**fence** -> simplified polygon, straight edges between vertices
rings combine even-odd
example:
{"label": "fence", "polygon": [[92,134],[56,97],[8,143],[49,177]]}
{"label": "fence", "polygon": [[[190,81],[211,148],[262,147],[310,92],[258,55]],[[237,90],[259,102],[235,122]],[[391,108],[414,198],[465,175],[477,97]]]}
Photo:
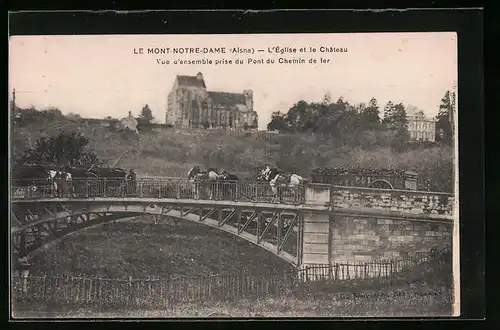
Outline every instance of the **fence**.
{"label": "fence", "polygon": [[267,276],[242,274],[236,275],[217,275],[202,277],[159,279],[133,279],[123,280],[81,276],[77,277],[71,276],[45,276],[41,277],[33,276],[25,278],[13,277],[12,286],[14,301],[40,302],[69,305],[132,306],[166,307],[174,304],[204,302],[218,300],[229,300],[246,297],[282,293],[293,288],[296,281],[296,274],[292,272],[285,272],[281,274],[272,274]]}
{"label": "fence", "polygon": [[96,305],[103,306],[110,305],[131,306],[166,307],[174,304],[203,302],[219,300],[231,300],[246,297],[283,294],[319,280],[326,280],[338,283],[347,283],[351,280],[366,280],[392,278],[421,264],[432,261],[449,262],[449,247],[439,251],[435,251],[430,254],[389,261],[379,261],[362,264],[355,264],[349,263],[330,265],[312,265],[299,270],[284,271],[280,274],[264,274],[254,275],[245,273],[216,275],[201,277],[158,279],[108,279],[93,277],[77,276],[31,276],[23,278],[18,276],[12,278],[12,288],[14,300],[19,302],[26,301],[71,305]]}
{"label": "fence", "polygon": [[73,198],[118,197],[161,198],[184,199],[213,200],[245,201],[291,204],[303,204],[305,199],[305,185],[296,187],[288,186],[278,186],[275,194],[268,182],[254,182],[220,181],[212,182],[208,181],[190,180],[179,178],[171,178],[153,179],[145,178],[137,179],[134,183],[119,179],[81,179],[77,178],[70,181],[55,181],[60,185],[58,189],[47,180],[36,179],[32,180],[12,180],[12,199],[34,199],[58,197]]}
{"label": "fence", "polygon": [[446,247],[439,250],[434,250],[430,253],[420,253],[410,257],[386,260],[381,260],[370,262],[356,262],[336,263],[332,265],[312,264],[308,264],[298,271],[299,281],[304,282],[323,280],[331,281],[354,280],[360,280],[383,278],[389,278],[401,273],[411,270],[419,265],[433,261],[439,264],[446,262],[450,252],[450,248]]}
{"label": "fence", "polygon": [[195,181],[179,178],[167,178],[155,179],[141,178],[132,183],[121,179],[108,179],[104,178],[86,179],[76,178],[70,182],[58,181],[59,189],[46,180],[32,180],[12,181],[11,195],[13,199],[35,199],[56,197],[75,198],[114,197],[121,198],[130,197],[211,200],[244,201],[300,205],[305,203],[306,190],[315,193],[329,191],[328,204],[336,208],[358,208],[362,207],[406,211],[413,213],[441,214],[452,215],[454,206],[454,198],[452,194],[433,192],[425,192],[402,190],[377,189],[354,187],[344,187],[321,184],[308,184],[297,186],[280,185],[275,192],[268,182],[204,181]]}

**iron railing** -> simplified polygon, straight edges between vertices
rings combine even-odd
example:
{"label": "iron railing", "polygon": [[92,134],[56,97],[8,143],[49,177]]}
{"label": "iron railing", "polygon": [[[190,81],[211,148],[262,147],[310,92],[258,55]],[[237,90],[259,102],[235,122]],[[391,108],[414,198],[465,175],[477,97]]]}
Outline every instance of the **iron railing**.
{"label": "iron railing", "polygon": [[286,186],[276,187],[275,193],[268,182],[247,182],[225,181],[210,182],[196,181],[179,178],[145,179],[138,179],[134,182],[117,179],[96,178],[92,179],[76,179],[69,181],[60,181],[55,183],[40,179],[29,180],[29,184],[18,185],[16,181],[12,180],[11,198],[15,200],[24,199],[65,198],[94,198],[99,197],[146,198],[216,200],[261,202],[287,204],[304,204],[305,186],[294,187]]}
{"label": "iron railing", "polygon": [[219,181],[213,182],[187,180],[183,178],[141,178],[133,182],[117,179],[98,178],[86,179],[75,178],[71,181],[56,181],[56,183],[41,179],[25,180],[21,183],[13,180],[11,184],[11,200],[31,200],[51,198],[147,198],[170,199],[185,199],[227,201],[242,201],[298,205],[318,205],[340,209],[360,209],[364,208],[403,212],[417,214],[434,214],[452,216],[454,211],[454,195],[448,193],[405,190],[381,189],[335,186],[327,184],[307,184],[299,186],[278,186],[274,190],[268,182]]}

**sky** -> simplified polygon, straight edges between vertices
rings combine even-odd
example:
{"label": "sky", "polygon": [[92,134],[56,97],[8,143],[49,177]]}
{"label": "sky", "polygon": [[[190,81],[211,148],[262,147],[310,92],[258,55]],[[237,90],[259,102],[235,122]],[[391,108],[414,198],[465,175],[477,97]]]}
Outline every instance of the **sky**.
{"label": "sky", "polygon": [[[16,89],[16,104],[21,107],[34,106],[38,109],[57,106],[64,114],[77,113],[83,117],[102,118],[110,116],[117,118],[125,117],[129,111],[137,115],[144,105],[148,104],[158,122],[164,122],[167,97],[176,75],[194,75],[202,71],[208,90],[240,93],[245,89],[253,89],[255,109],[259,116],[259,129],[265,129],[273,111],[286,111],[298,101],[321,101],[328,91],[334,101],[340,96],[351,104],[366,103],[374,96],[382,108],[389,100],[419,108],[429,116],[436,116],[440,102],[446,91],[458,87],[457,36],[454,32],[434,33],[283,34],[207,35],[128,35],[14,36],[10,38],[9,89]],[[226,54],[147,54],[149,48],[187,48],[226,48]],[[276,46],[284,48],[296,48],[296,53],[269,53],[268,49]],[[203,60],[212,60],[212,64],[175,64],[175,60]],[[304,59],[306,64],[278,64],[279,58]],[[254,54],[234,54],[229,51],[235,47],[254,49]],[[275,60],[274,64],[247,64],[249,58]],[[347,48],[347,52],[320,52],[320,47]],[[232,60],[233,64],[216,64],[216,60]],[[168,60],[170,64],[158,64],[158,60]],[[237,58],[243,60],[245,64],[234,64]],[[315,59],[317,63],[309,63],[309,59]],[[308,52],[299,52],[304,47]],[[317,52],[310,52],[311,46]],[[328,62],[322,63],[321,58]]]}

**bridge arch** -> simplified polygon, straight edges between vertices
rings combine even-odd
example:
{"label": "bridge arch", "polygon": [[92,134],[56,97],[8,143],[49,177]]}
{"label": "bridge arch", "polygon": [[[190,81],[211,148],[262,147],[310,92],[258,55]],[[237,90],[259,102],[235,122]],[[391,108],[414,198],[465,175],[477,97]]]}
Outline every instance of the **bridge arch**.
{"label": "bridge arch", "polygon": [[[47,242],[81,226],[89,226],[89,220],[96,222],[108,221],[111,216],[121,217],[136,216],[142,214],[165,215],[207,224],[245,239],[300,267],[310,264],[328,264],[340,260],[336,254],[346,247],[346,239],[365,242],[363,248],[379,249],[379,240],[387,241],[390,235],[399,235],[396,243],[385,243],[386,248],[398,253],[398,244],[409,237],[401,233],[408,232],[414,241],[406,244],[410,249],[416,241],[426,246],[441,239],[443,233],[447,237],[449,230],[443,226],[454,225],[456,200],[452,194],[443,193],[357,187],[342,187],[323,184],[308,184],[302,194],[294,194],[298,191],[288,191],[280,202],[267,195],[262,186],[256,183],[237,183],[229,196],[215,194],[214,200],[196,198],[186,187],[190,184],[184,180],[166,180],[140,181],[138,193],[128,196],[126,191],[111,191],[106,189],[106,181],[98,182],[84,180],[79,186],[85,190],[76,190],[73,196],[55,196],[45,191],[32,191],[18,187],[12,187],[11,206],[23,221],[12,221],[17,215],[11,215],[11,223],[19,223],[11,230],[12,246],[22,257]],[[297,243],[295,248],[285,250],[285,243],[293,241],[292,232],[296,232]],[[97,182],[105,188],[98,191],[94,189]],[[381,251],[375,258],[385,258]],[[29,242],[20,238],[29,236]],[[381,229],[373,234],[373,228]],[[389,182],[385,182],[386,186],[392,188]],[[366,251],[358,256],[364,258]],[[265,234],[273,234],[271,239]],[[352,256],[354,251],[346,251]],[[241,214],[249,215],[242,219]]]}
{"label": "bridge arch", "polygon": [[[244,222],[233,218],[240,216],[245,210],[231,209],[225,210],[213,208],[208,208],[208,213],[201,209],[178,207],[174,205],[161,205],[157,203],[146,202],[133,205],[128,204],[122,205],[105,205],[101,203],[90,204],[85,207],[68,208],[65,212],[38,214],[34,220],[11,229],[11,237],[16,241],[13,245],[17,248],[19,258],[28,260],[66,237],[90,228],[112,222],[145,215],[166,216],[198,223],[206,226],[215,228],[241,238],[270,252],[276,256],[294,267],[298,266],[298,257],[283,249],[285,243],[298,224],[299,212],[294,215],[293,222],[288,221],[287,231],[282,233],[277,234],[278,241],[274,244],[266,240],[264,235],[269,232],[270,227],[277,227],[276,231],[283,229],[286,219],[276,212],[267,212],[273,214],[272,219],[264,226],[261,216],[261,211],[253,210]],[[20,237],[26,233],[39,234],[45,238],[33,240],[27,244],[21,241]],[[249,231],[248,228],[251,222],[257,222],[256,232]],[[210,216],[219,213],[218,219],[211,218]],[[221,217],[222,211],[230,213]]]}

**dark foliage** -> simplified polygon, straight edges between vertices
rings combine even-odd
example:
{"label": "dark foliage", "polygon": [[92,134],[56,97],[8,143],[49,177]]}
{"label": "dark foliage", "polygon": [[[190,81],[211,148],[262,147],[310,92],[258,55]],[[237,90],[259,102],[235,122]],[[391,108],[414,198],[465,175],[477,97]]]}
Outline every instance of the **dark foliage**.
{"label": "dark foliage", "polygon": [[277,130],[281,132],[302,133],[311,133],[317,135],[325,135],[335,139],[337,146],[358,146],[369,149],[379,146],[389,146],[402,151],[409,140],[408,125],[405,108],[402,103],[395,105],[389,100],[384,111],[384,120],[380,123],[380,113],[377,100],[372,98],[367,107],[364,103],[356,107],[351,105],[340,97],[336,103],[332,103],[329,95],[326,95],[322,103],[308,103],[302,100],[289,109],[288,113],[274,112],[266,129],[271,130]]}
{"label": "dark foliage", "polygon": [[92,166],[101,166],[103,163],[94,152],[86,151],[85,149],[89,142],[88,138],[75,132],[66,134],[62,131],[59,135],[51,137],[43,137],[38,140],[33,148],[27,149],[22,157],[18,160],[19,164],[24,166],[29,165],[41,165],[57,167],[65,166],[83,168],[89,168]]}

